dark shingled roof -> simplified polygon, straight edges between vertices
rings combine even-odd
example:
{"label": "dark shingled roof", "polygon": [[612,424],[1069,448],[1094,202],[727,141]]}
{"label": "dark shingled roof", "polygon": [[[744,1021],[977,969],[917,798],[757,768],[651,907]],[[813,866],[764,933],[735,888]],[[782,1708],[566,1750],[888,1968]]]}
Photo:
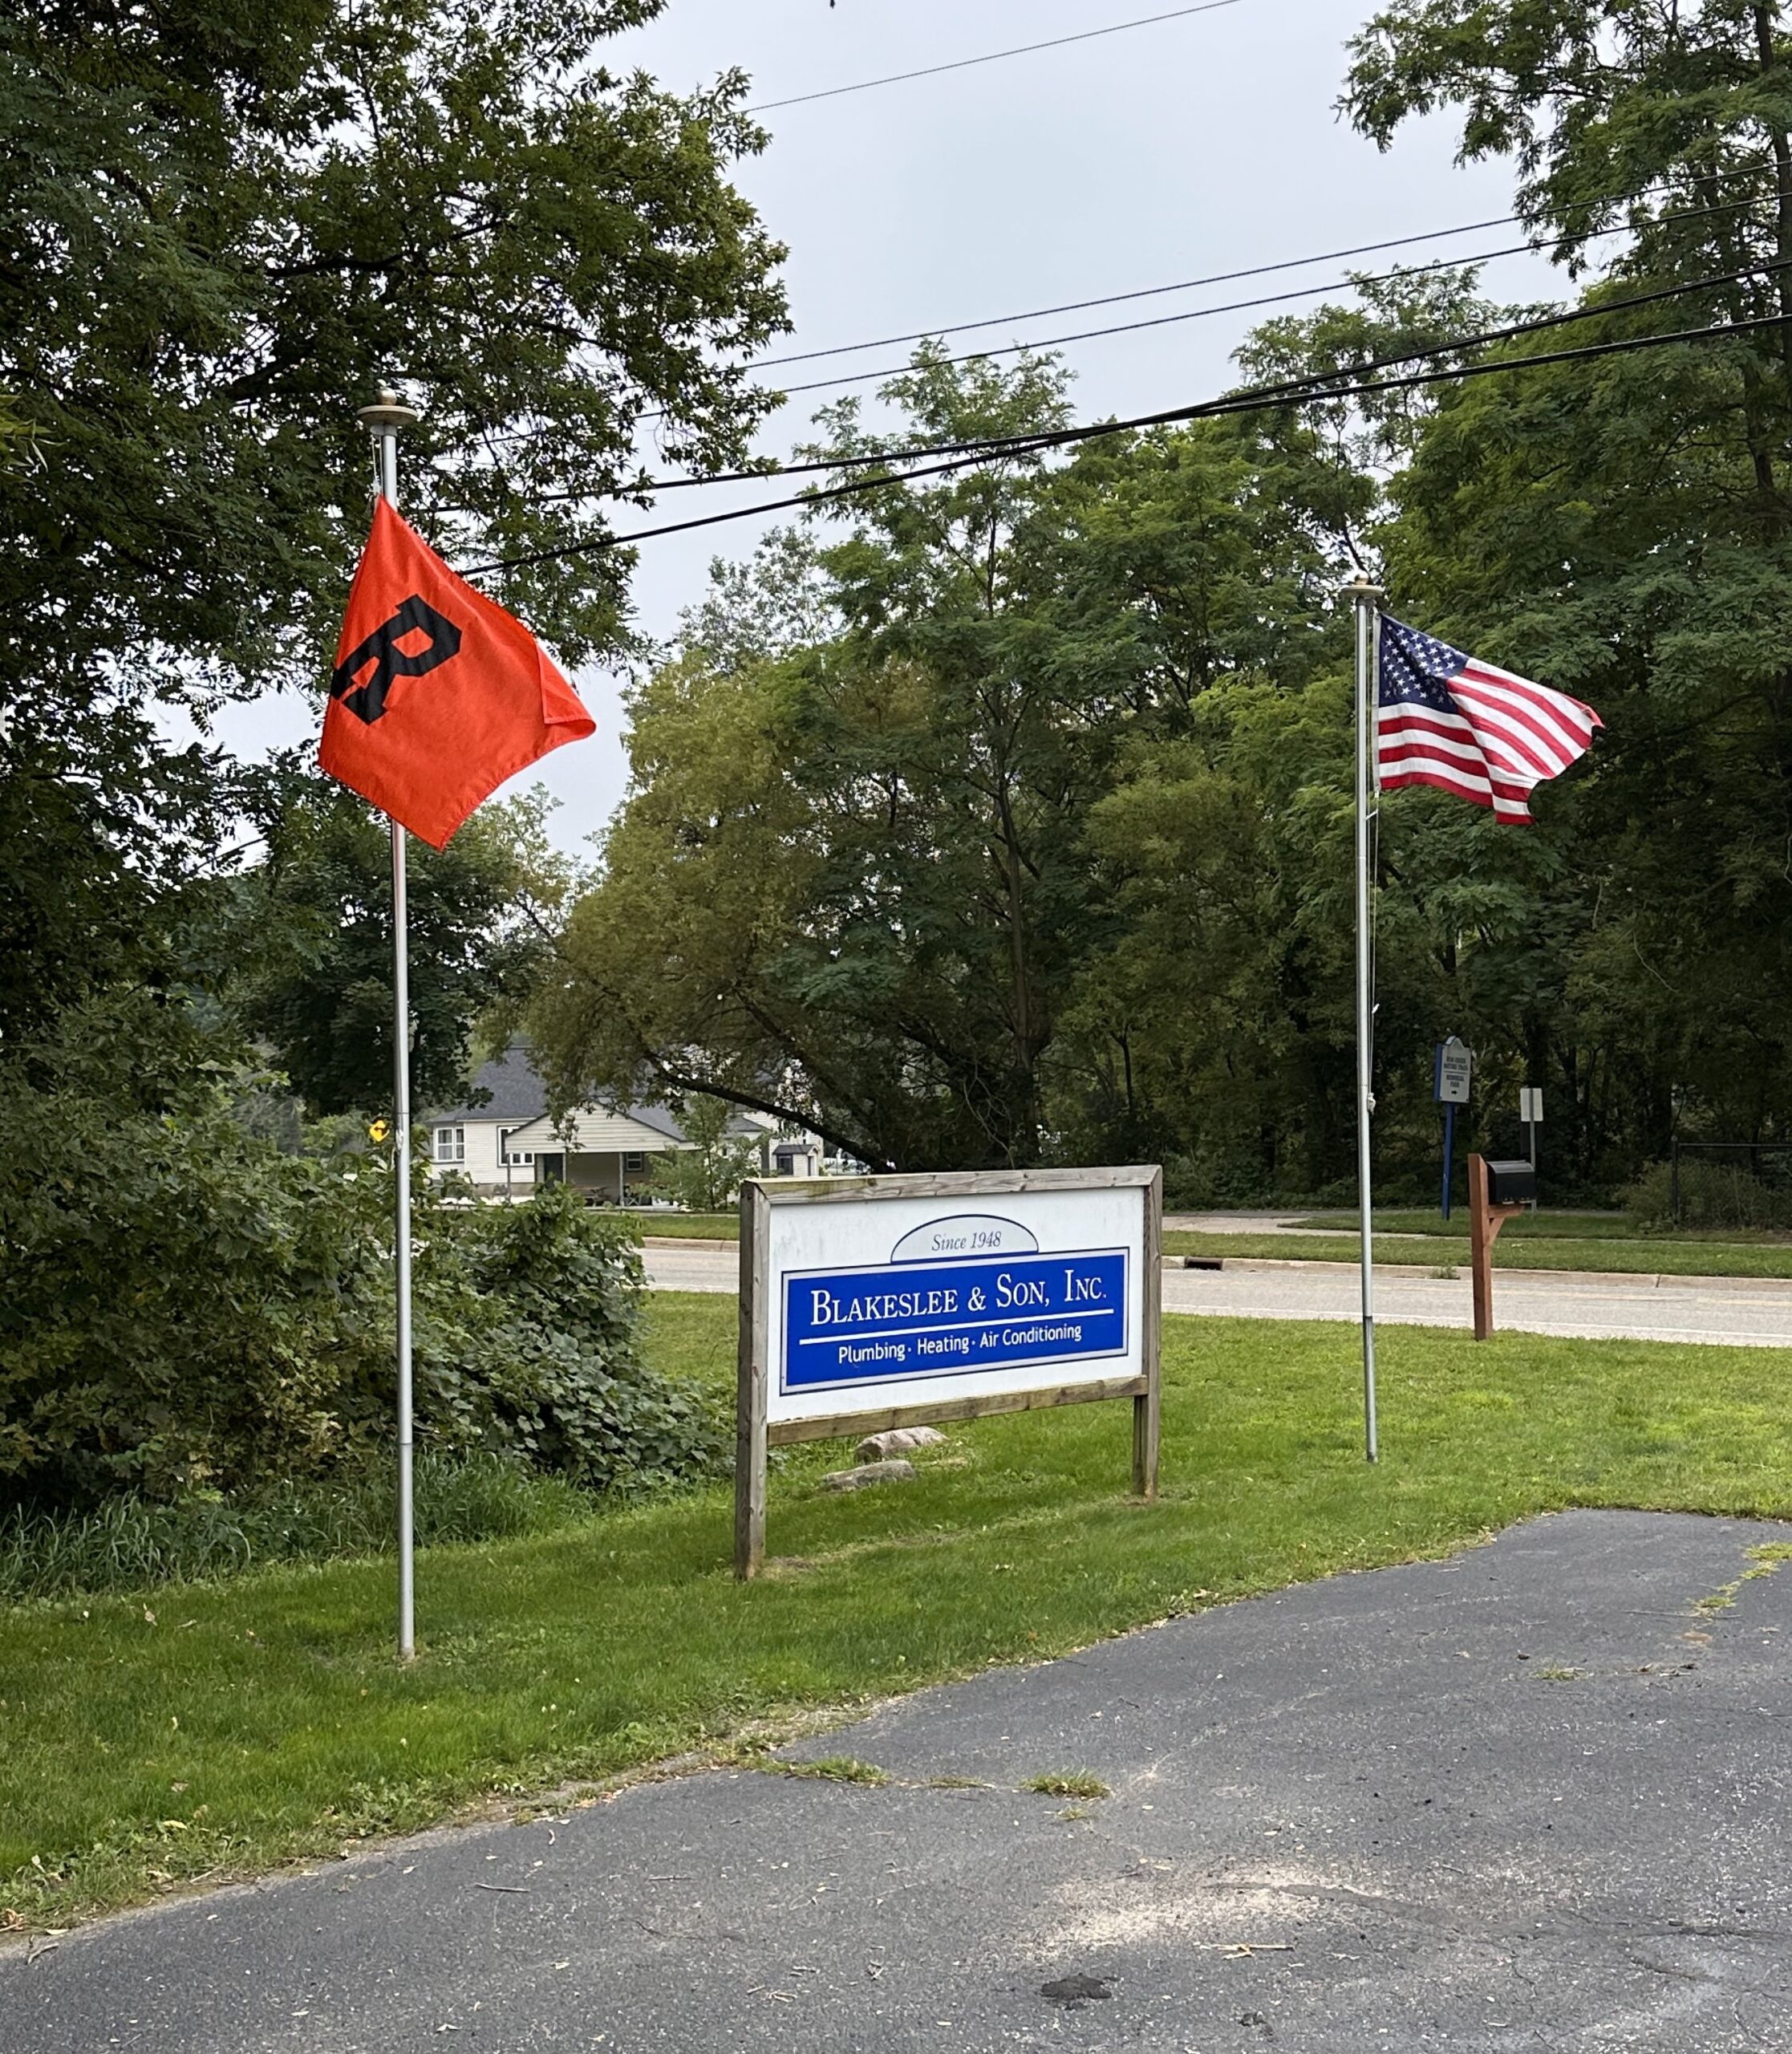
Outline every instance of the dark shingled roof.
{"label": "dark shingled roof", "polygon": [[518,1126],[541,1116],[548,1108],[545,1086],[533,1069],[526,1043],[513,1043],[501,1057],[480,1066],[474,1080],[474,1091],[490,1093],[488,1101],[431,1111],[426,1117],[430,1122],[493,1120]]}
{"label": "dark shingled roof", "polygon": [[[544,1116],[548,1109],[546,1089],[533,1068],[528,1045],[519,1041],[510,1045],[501,1057],[481,1066],[474,1079],[474,1091],[491,1094],[486,1102],[432,1110],[422,1116],[425,1123],[489,1120],[517,1127]],[[684,1131],[669,1110],[659,1105],[630,1105],[605,1109],[616,1111],[675,1143],[685,1140]],[[731,1131],[757,1133],[751,1124],[738,1119],[731,1124]]]}

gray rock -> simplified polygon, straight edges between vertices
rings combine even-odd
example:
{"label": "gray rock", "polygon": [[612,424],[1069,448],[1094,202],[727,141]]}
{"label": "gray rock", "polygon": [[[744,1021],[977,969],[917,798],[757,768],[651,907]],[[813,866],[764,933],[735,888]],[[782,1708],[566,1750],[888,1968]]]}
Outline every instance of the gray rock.
{"label": "gray rock", "polygon": [[936,1429],[925,1425],[914,1427],[890,1430],[869,1435],[857,1445],[856,1459],[862,1463],[882,1461],[917,1448],[943,1444],[947,1437]]}
{"label": "gray rock", "polygon": [[851,1491],[875,1484],[914,1479],[917,1473],[912,1463],[899,1459],[870,1463],[852,1468],[827,1474],[821,1480],[821,1488],[837,1492]]}

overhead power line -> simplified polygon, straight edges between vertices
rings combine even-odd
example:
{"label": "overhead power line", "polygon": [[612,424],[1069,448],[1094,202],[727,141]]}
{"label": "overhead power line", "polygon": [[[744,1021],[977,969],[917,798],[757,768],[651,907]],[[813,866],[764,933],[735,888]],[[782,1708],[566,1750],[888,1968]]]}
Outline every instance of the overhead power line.
{"label": "overhead power line", "polygon": [[[1333,278],[1277,293],[1004,345],[974,349],[933,360],[947,367],[1054,349],[1076,343],[1145,331],[1234,312],[1259,310],[1334,292],[1485,263],[1514,255],[1534,253],[1539,246],[1526,242],[1369,274]],[[775,388],[785,397],[899,378],[914,369],[912,363]]]}
{"label": "overhead power line", "polygon": [[[1540,251],[1555,246],[1525,242],[1368,274],[1349,274],[1276,293],[1007,344],[976,348],[931,359],[935,364],[947,367],[1009,358],[1081,342],[1141,332],[1231,313],[1286,305],[1330,292],[1346,292],[1405,278],[1417,278],[1442,270],[1477,266],[1510,256]],[[760,391],[782,400],[804,394],[891,380],[906,375],[916,368],[911,363]],[[746,471],[655,482],[656,489],[667,489],[730,481],[768,473]],[[570,489],[547,495],[562,500],[597,495]],[[642,415],[643,421],[665,418],[663,411]],[[1265,270],[1290,266],[1263,266]]]}
{"label": "overhead power line", "polygon": [[[951,367],[1013,357],[1086,340],[1110,338],[1231,313],[1284,305],[1329,292],[1347,291],[1402,278],[1415,278],[1441,270],[1480,264],[1551,246],[1526,242],[1374,274],[1329,279],[1280,292],[1015,343],[976,348],[933,359],[937,365]],[[911,363],[761,391],[775,393],[780,400],[802,394],[890,380],[907,375],[916,367]],[[745,471],[707,477],[658,481],[657,489],[668,489],[720,482],[766,473]],[[575,489],[547,495],[564,500],[590,496]],[[664,418],[663,412],[641,416],[643,420]],[[1263,266],[1266,271],[1290,266]]]}
{"label": "overhead power line", "polygon": [[[759,360],[747,368],[759,370],[1019,322],[1258,277],[1354,256],[1435,241],[1522,221],[1522,215],[1508,216],[1287,260],[1036,310],[1032,313],[949,324],[892,337]],[[1357,281],[1349,280],[1267,298],[1228,303],[1224,306],[991,349],[968,351],[947,361],[961,362],[1142,330],[1214,313],[1243,311],[1306,296],[1310,292],[1345,289]],[[1532,249],[1541,254],[1627,232],[1628,223],[1599,229],[1587,229],[1409,269],[1414,271],[1447,268],[1447,262],[1478,263]],[[1752,194],[1721,205],[1696,205],[1664,213],[1655,219],[1657,226],[1694,219],[1708,220],[1747,210],[1770,195]],[[912,367],[907,365],[780,388],[783,396],[897,376]],[[1697,187],[1747,171],[1745,164],[1701,176],[1686,182]],[[1647,198],[1682,190],[1680,186],[1665,185],[1646,189],[1636,197]],[[639,416],[645,422],[665,418],[664,409],[655,409]],[[525,432],[502,439],[527,440]]]}
{"label": "overhead power line", "polygon": [[[739,368],[760,370],[993,327],[1251,278],[1513,225],[1526,218],[1517,213],[1450,226],[1035,309],[1031,311],[945,324],[864,341],[760,359]],[[1719,172],[1700,174],[1682,182],[1645,188],[1634,197],[1644,200],[1680,192],[1686,186],[1700,187],[1771,165],[1764,153],[1752,162],[1745,159]],[[1681,221],[1713,218],[1744,210],[1774,196],[1758,193],[1720,206],[1691,206],[1656,216],[1655,225],[1669,225]],[[1453,260],[1468,265],[1530,247],[1541,252],[1554,250],[1576,239],[1591,240],[1625,231],[1621,226],[1511,246],[1509,251],[1483,253]],[[538,439],[542,430],[532,428],[503,431],[486,438],[494,445]],[[664,488],[724,481],[724,477],[762,476],[764,473],[741,472],[707,477],[660,481]],[[639,416],[643,421],[664,418],[663,410],[657,409]],[[1051,347],[1048,339],[1022,347]],[[1334,283],[1312,290],[1340,290]],[[569,493],[556,495],[563,498],[582,496]],[[1242,306],[1271,302],[1241,302]],[[801,385],[789,390],[815,389]]]}
{"label": "overhead power line", "polygon": [[[1028,321],[1243,280],[1521,223],[1526,216],[1510,214],[1211,274],[1003,315],[935,326],[918,331],[756,359],[751,367],[758,370],[810,361]],[[1633,198],[1640,201],[1672,195],[1688,185],[1698,188],[1771,164],[1764,153],[1752,162],[1745,160],[1720,171],[1696,176],[1679,184],[1664,182],[1642,189]],[[1674,210],[1656,217],[1656,225],[1737,211],[1771,195],[1756,195],[1724,207],[1697,206]],[[1526,246],[1540,250],[1559,248],[1578,237],[1567,235]],[[1623,231],[1621,228],[1583,230],[1581,240]]]}
{"label": "overhead power line", "polygon": [[472,566],[468,575],[595,554],[650,538],[821,503],[1009,457],[1024,457],[1147,428],[1279,409],[1309,401],[1356,397],[1684,343],[1721,339],[1784,324],[1778,314],[1471,365],[1457,365],[1381,379],[1368,375],[1392,367],[1670,299],[1713,286],[1786,269],[1771,263],[1482,331],[1330,372],[1248,388],[1209,400],[1126,419],[1016,436],[912,446],[906,449],[860,453],[745,475],[776,477],[945,456],[947,462],[806,489],[795,496],[576,544],[540,550]]}
{"label": "overhead power line", "polygon": [[749,115],[758,115],[783,108],[981,66],[1015,57],[1076,44],[1240,4],[1240,0],[1203,0],[1203,4],[1182,7],[1153,15],[965,59],[825,89],[752,106],[743,111]]}
{"label": "overhead power line", "polygon": [[[1519,337],[1575,321],[1652,304],[1698,290],[1777,271],[1778,265],[1755,265],[1599,303],[1535,316],[1428,347],[1385,356],[1328,376],[1359,375],[1447,349],[1466,348]],[[859,465],[901,462],[954,450],[998,449],[1008,444],[1030,447],[1048,440],[1060,431],[1043,431],[1040,435],[1012,438],[994,437],[953,444],[920,444],[801,462],[780,463],[698,478],[646,479],[631,490],[643,493],[753,481],[771,477],[824,472]],[[1323,378],[1292,381],[1291,385],[1246,388],[1262,392],[1300,389],[1326,382]],[[581,497],[615,497],[613,493],[577,495]],[[1143,417],[1144,424],[1153,424],[1159,417]]]}
{"label": "overhead power line", "polygon": [[[1322,294],[1491,262],[1517,254],[1551,253],[1570,242],[1599,239],[1627,232],[1621,225],[1604,229],[1559,237],[1539,242],[1530,241],[1372,274],[1352,276],[1266,295],[989,348],[978,348],[940,359],[947,365],[981,361],[1161,327],[1226,313],[1259,309]],[[898,377],[913,367],[906,364],[780,388],[785,396]],[[1745,210],[1758,203],[1753,196],[1722,206],[1689,210],[1707,219]],[[1262,272],[1287,266],[1261,266]]]}
{"label": "overhead power line", "polygon": [[1344,248],[1299,258],[1286,260],[1032,310],[1028,311],[948,324],[870,340],[756,359],[750,367],[758,371],[967,332],[984,327],[1001,327],[1224,283],[1453,237],[1515,223],[1523,217],[1510,214],[1436,231],[1429,231]]}
{"label": "overhead power line", "polygon": [[[1040,449],[1090,440],[1125,432],[1139,424],[1164,424],[1274,410],[1301,403],[1302,397],[1322,399],[1356,397],[1632,352],[1653,347],[1722,338],[1783,325],[1783,317],[1776,315],[1467,366],[1457,366],[1356,384],[1336,384],[1306,396],[1240,396],[1237,400],[1219,400],[1168,412],[1146,423],[1105,424],[1072,431],[1038,445]],[[975,466],[1006,452],[986,452],[889,477],[850,481],[837,487],[811,489],[793,497],[718,514],[610,537],[597,543],[474,567],[483,571],[553,557],[595,553],[678,532],[831,501]]]}

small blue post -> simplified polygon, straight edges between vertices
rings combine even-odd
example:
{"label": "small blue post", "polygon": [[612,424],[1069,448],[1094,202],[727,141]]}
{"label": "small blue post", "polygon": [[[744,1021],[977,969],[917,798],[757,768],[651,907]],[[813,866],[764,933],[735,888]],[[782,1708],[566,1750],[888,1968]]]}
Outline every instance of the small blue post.
{"label": "small blue post", "polygon": [[1454,1117],[1456,1107],[1453,1102],[1446,1101],[1441,1199],[1441,1212],[1443,1219],[1447,1221],[1451,1217],[1451,1194]]}

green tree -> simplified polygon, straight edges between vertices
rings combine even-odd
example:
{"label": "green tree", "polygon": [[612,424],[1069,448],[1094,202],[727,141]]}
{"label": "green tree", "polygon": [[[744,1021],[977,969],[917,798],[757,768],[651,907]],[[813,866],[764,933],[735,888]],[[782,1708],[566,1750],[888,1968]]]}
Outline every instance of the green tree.
{"label": "green tree", "polygon": [[679,1122],[691,1147],[665,1152],[653,1159],[651,1186],[653,1192],[692,1212],[719,1212],[736,1203],[742,1181],[759,1171],[760,1143],[754,1137],[730,1131],[737,1114],[728,1100],[700,1093],[681,1100],[678,1106]]}
{"label": "green tree", "polygon": [[[264,1041],[313,1117],[389,1105],[392,1077],[391,891],[389,836],[382,819],[353,794],[286,758],[259,779],[266,854],[242,881],[231,923],[237,968],[227,991],[237,1016]],[[407,872],[412,1094],[416,1104],[457,1102],[464,1094],[476,1027],[483,1015],[526,991],[571,878],[546,841],[545,794],[484,806],[440,852],[413,842]]]}
{"label": "green tree", "polygon": [[[1784,852],[1792,826],[1787,465],[1792,459],[1792,320],[1725,342],[1522,373],[1441,396],[1396,485],[1398,514],[1384,535],[1397,600],[1454,640],[1588,699],[1607,722],[1587,765],[1542,797],[1535,844],[1455,821],[1429,797],[1402,794],[1385,820],[1389,846],[1405,877],[1427,880],[1431,923],[1457,1003],[1508,1068],[1551,1086],[1552,1156],[1608,1187],[1678,1131],[1770,1139],[1792,1115],[1787,1029],[1792,937],[1784,911]],[[1358,126],[1384,144],[1409,116],[1445,105],[1461,112],[1463,154],[1516,156],[1522,208],[1582,262],[1591,231],[1621,221],[1631,239],[1563,341],[1578,343],[1786,314],[1792,248],[1792,51],[1772,9],[1749,3],[1682,14],[1560,4],[1539,12],[1429,0],[1381,14],[1357,41],[1346,103]],[[1692,288],[1658,308],[1601,314],[1604,303],[1640,283]]]}
{"label": "green tree", "polygon": [[[1054,487],[1048,468],[1024,456],[981,465],[938,485],[897,484],[853,501],[847,538],[813,550],[798,587],[824,591],[834,632],[785,656],[717,653],[695,640],[638,696],[632,709],[637,794],[610,839],[605,882],[570,923],[562,991],[545,1001],[535,1033],[567,1091],[647,1075],[665,1089],[692,1082],[788,1115],[871,1162],[999,1163],[1036,1160],[1041,1144],[1039,1066],[1086,920],[1075,818],[1090,780],[1116,739],[1097,713],[1102,687],[1064,660],[1061,637],[1044,638],[1028,604],[1056,526],[1039,514]],[[1061,380],[1050,364],[956,368],[927,347],[886,392],[918,436],[957,439],[1050,428],[1065,417]],[[859,456],[867,442],[849,402],[822,416],[830,457]],[[669,976],[642,960],[644,949],[670,959]]]}
{"label": "green tree", "polygon": [[[1064,1151],[1142,1152],[1185,1131],[1182,1105],[1140,1086],[1178,1067],[1132,1056],[1148,1020],[1177,1032],[1174,1008],[1153,1002],[1143,955],[1130,984],[1117,973],[1126,858],[1089,830],[1119,785],[1155,777],[1153,752],[1213,740],[1210,704],[1237,684],[1297,692],[1341,656],[1340,631],[1313,631],[1343,552],[1342,526],[1364,517],[1373,489],[1345,458],[1299,424],[1275,420],[1116,441],[1057,467],[1030,459],[975,469],[943,485],[894,485],[853,503],[846,540],[787,540],[761,558],[756,580],[721,582],[676,659],[642,685],[631,707],[635,792],[608,840],[602,883],[576,907],[532,1029],[568,1101],[595,1090],[707,1088],[803,1122],[864,1160],[939,1167],[1023,1163]],[[1061,417],[1061,386],[1047,367],[957,369],[929,349],[892,391],[918,433],[955,437],[1049,426]],[[835,454],[857,453],[864,441],[849,408],[824,416]]]}
{"label": "green tree", "polygon": [[[684,99],[604,67],[605,39],[659,13],[663,0],[578,0],[559,8],[416,0],[367,10],[338,0],[175,0],[152,9],[102,2],[9,10],[0,26],[0,384],[26,439],[0,477],[1,707],[10,726],[0,902],[40,900],[33,869],[54,850],[70,876],[70,919],[39,903],[6,939],[40,951],[53,989],[106,980],[172,923],[141,905],[141,892],[216,866],[242,798],[215,752],[171,749],[152,716],[173,704],[203,724],[221,700],[317,682],[367,516],[367,448],[352,410],[382,376],[397,375],[425,414],[407,446],[407,511],[456,562],[521,558],[494,587],[570,660],[618,642],[627,555],[557,554],[606,538],[603,504],[637,483],[636,428],[651,414],[664,454],[699,466],[736,461],[765,405],[736,361],[784,323],[776,248],[728,181],[730,164],[764,140],[740,110],[746,82],[734,73]],[[32,1005],[33,972],[22,966],[6,988]],[[105,918],[121,864],[135,881]]]}

